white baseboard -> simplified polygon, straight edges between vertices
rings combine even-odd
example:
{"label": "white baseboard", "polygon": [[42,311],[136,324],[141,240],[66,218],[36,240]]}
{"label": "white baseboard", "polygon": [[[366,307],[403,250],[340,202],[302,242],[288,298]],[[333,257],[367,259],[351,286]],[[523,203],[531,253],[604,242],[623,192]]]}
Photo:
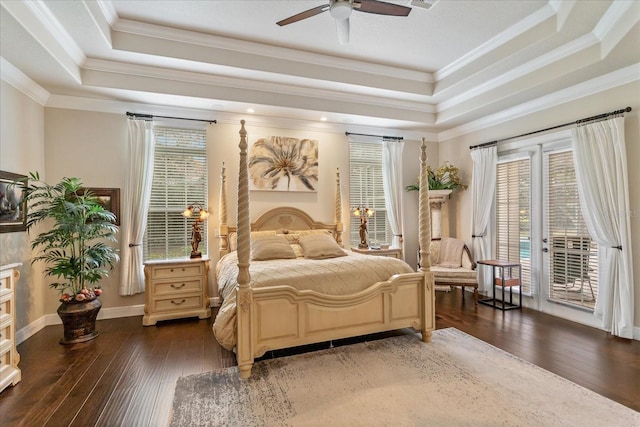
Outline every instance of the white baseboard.
{"label": "white baseboard", "polygon": [[[16,344],[20,344],[47,326],[62,324],[58,314],[46,314],[35,321],[17,331],[16,334]],[[96,319],[101,320],[144,315],[144,303],[139,305],[105,308],[101,309]],[[220,297],[214,297],[209,299],[211,307],[218,307],[222,304]]]}
{"label": "white baseboard", "polygon": [[[62,324],[62,322],[57,314],[46,314],[30,324],[22,328],[16,332],[16,344],[20,344],[47,326]],[[140,303],[140,305],[106,308],[101,309],[97,318],[98,320],[136,316],[140,316],[144,314],[144,305]]]}

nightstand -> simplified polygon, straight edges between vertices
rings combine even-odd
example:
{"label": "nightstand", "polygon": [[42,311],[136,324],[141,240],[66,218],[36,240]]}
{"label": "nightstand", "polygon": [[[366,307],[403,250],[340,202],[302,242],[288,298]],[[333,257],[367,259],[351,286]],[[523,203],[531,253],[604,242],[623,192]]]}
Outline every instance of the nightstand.
{"label": "nightstand", "polygon": [[155,325],[157,321],[190,317],[209,318],[211,314],[208,292],[208,282],[209,260],[205,258],[196,258],[192,259],[162,260],[146,261],[145,266],[145,306],[143,320],[143,326]]}
{"label": "nightstand", "polygon": [[369,255],[390,257],[400,259],[402,259],[402,250],[399,248],[377,249],[370,249],[372,248],[365,249],[355,248],[351,248],[352,251],[357,253]]}

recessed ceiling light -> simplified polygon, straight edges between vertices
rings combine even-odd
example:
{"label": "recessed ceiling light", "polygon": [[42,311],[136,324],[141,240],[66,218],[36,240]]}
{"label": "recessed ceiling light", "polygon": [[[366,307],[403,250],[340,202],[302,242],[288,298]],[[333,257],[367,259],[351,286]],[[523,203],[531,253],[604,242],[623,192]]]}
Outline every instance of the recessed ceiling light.
{"label": "recessed ceiling light", "polygon": [[323,117],[320,118],[321,121],[327,121],[327,118],[323,116]]}
{"label": "recessed ceiling light", "polygon": [[247,111],[249,113],[254,113],[255,110],[252,108],[248,108]]}

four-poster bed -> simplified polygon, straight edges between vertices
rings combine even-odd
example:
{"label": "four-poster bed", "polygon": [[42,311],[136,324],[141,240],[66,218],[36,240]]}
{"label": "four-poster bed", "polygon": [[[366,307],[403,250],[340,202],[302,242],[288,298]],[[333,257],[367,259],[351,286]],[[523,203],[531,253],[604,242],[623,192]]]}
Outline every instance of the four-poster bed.
{"label": "four-poster bed", "polygon": [[[407,264],[397,259],[352,254],[338,248],[343,254],[323,260],[299,258],[253,262],[250,274],[251,239],[259,234],[284,236],[290,241],[310,241],[305,235],[330,234],[342,247],[342,206],[339,171],[336,175],[335,224],[326,224],[314,220],[304,212],[292,207],[279,207],[264,213],[254,222],[250,222],[246,129],[242,119],[240,134],[240,153],[237,228],[227,225],[226,179],[223,164],[220,197],[220,211],[219,246],[221,259],[216,268],[216,275],[233,274],[235,281],[224,290],[223,304],[214,324],[214,333],[224,347],[235,348],[241,378],[249,378],[255,358],[262,356],[266,351],[409,327],[421,331],[423,341],[428,342],[435,327],[434,290],[432,273],[428,264],[422,265],[420,272],[413,272]],[[428,259],[430,236],[426,163],[426,146],[423,138],[421,161],[419,208],[420,225],[419,232],[422,259]],[[320,283],[325,282],[312,290],[305,283]],[[349,264],[364,270],[351,272]],[[297,277],[296,269],[307,272]]]}

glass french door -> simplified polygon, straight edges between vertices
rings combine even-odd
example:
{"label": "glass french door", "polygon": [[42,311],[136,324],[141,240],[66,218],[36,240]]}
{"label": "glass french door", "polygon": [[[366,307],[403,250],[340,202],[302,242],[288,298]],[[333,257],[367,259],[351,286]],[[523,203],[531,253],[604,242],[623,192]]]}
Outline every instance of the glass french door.
{"label": "glass french door", "polygon": [[500,154],[497,168],[496,211],[496,258],[521,263],[523,270],[523,305],[560,317],[597,327],[596,319],[592,314],[598,290],[598,259],[597,246],[590,237],[583,218],[579,200],[569,136],[566,133],[537,139],[516,149]]}

